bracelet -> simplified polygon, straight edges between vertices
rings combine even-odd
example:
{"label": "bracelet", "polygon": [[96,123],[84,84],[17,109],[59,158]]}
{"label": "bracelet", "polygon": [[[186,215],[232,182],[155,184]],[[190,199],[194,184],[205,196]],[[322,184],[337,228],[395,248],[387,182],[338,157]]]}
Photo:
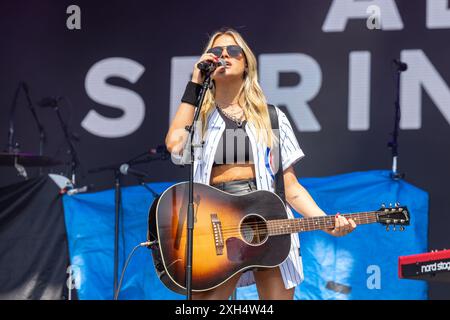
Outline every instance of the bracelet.
{"label": "bracelet", "polygon": [[196,83],[191,81],[189,81],[186,87],[185,91],[181,100],[182,102],[190,104],[194,106],[196,106],[197,100],[200,93],[201,88],[202,90],[202,85]]}

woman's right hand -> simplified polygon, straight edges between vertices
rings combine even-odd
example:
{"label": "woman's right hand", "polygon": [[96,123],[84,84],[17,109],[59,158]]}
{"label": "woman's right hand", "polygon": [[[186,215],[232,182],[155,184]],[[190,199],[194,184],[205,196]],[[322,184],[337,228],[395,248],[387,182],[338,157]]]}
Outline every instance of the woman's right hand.
{"label": "woman's right hand", "polygon": [[195,83],[202,84],[204,79],[204,76],[199,68],[197,67],[198,63],[205,61],[216,62],[217,62],[219,58],[212,53],[204,53],[200,58],[195,64],[193,72],[191,81]]}

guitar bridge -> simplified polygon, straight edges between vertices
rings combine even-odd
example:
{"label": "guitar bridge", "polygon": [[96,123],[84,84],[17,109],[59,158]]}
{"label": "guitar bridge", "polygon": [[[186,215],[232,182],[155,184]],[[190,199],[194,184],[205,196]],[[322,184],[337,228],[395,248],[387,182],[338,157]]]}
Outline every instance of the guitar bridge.
{"label": "guitar bridge", "polygon": [[211,221],[213,230],[215,246],[216,248],[216,254],[219,255],[223,255],[224,242],[223,238],[222,229],[221,223],[217,215],[218,214],[213,213],[212,215],[211,213]]}

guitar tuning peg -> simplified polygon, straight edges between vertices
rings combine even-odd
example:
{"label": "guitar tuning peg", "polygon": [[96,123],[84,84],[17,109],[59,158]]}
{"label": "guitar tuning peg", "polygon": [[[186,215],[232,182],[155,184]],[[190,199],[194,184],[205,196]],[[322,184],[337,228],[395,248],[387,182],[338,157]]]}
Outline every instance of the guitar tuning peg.
{"label": "guitar tuning peg", "polygon": [[389,225],[386,225],[386,230],[388,233],[389,229]]}
{"label": "guitar tuning peg", "polygon": [[396,231],[396,225],[394,223],[393,227],[393,231]]}
{"label": "guitar tuning peg", "polygon": [[404,231],[405,229],[406,228],[402,225],[401,227],[400,225],[400,231]]}
{"label": "guitar tuning peg", "polygon": [[382,203],[381,208],[384,209],[386,208],[385,203]]}
{"label": "guitar tuning peg", "polygon": [[389,203],[389,208],[392,208],[392,203]]}
{"label": "guitar tuning peg", "polygon": [[397,209],[400,205],[400,203],[398,202],[397,203],[396,201],[395,206]]}

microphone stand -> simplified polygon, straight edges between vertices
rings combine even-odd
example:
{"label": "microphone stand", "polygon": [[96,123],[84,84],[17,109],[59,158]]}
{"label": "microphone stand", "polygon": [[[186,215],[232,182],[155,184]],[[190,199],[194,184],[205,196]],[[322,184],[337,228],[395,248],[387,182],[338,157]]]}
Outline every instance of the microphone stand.
{"label": "microphone stand", "polygon": [[17,106],[17,102],[18,96],[21,86],[21,84],[20,83],[16,90],[14,95],[13,102],[10,109],[9,125],[8,136],[8,153],[13,154],[11,153],[15,153],[19,151],[19,145],[14,141],[15,129],[14,118],[15,110]]}
{"label": "microphone stand", "polygon": [[[20,90],[23,89],[28,103],[28,108],[29,108],[36,123],[39,131],[39,155],[43,156],[45,140],[46,140],[45,132],[29,95],[28,85],[25,82],[21,81],[18,86],[15,92],[12,104],[10,110],[9,119],[8,142],[8,148],[7,152],[10,154],[15,154],[20,152],[20,144],[14,141],[15,131],[14,117],[17,106],[17,102]],[[27,178],[25,168],[16,162],[15,166],[21,175],[23,175],[22,171],[25,173],[24,177]],[[42,175],[43,171],[43,167],[39,167],[39,175]]]}
{"label": "microphone stand", "polygon": [[64,134],[65,138],[66,141],[69,147],[69,151],[71,156],[71,170],[70,168],[71,181],[74,186],[76,185],[76,170],[80,163],[76,150],[72,142],[71,135],[68,130],[68,128],[64,121],[62,117],[59,108],[58,103],[57,101],[53,107],[56,113]]}
{"label": "microphone stand", "polygon": [[15,110],[17,107],[17,99],[21,88],[25,93],[28,104],[28,107],[30,110],[38,128],[39,132],[40,139],[39,148],[39,155],[43,157],[44,147],[46,136],[45,131],[40,121],[36,111],[29,95],[28,87],[25,82],[20,82],[15,92],[12,105],[10,111],[9,127],[8,136],[8,153],[13,153],[18,152],[18,144],[14,142],[15,129],[14,118]]}
{"label": "microphone stand", "polygon": [[190,149],[190,164],[189,187],[189,193],[187,213],[187,246],[185,270],[186,276],[185,275],[186,285],[186,300],[192,300],[192,271],[193,249],[194,214],[194,201],[193,197],[194,191],[194,159],[195,155],[194,148],[202,148],[203,144],[195,144],[193,139],[195,134],[195,125],[198,119],[205,95],[211,84],[211,75],[214,70],[209,70],[204,72],[205,76],[200,93],[197,99],[194,117],[191,125],[184,128],[189,132],[187,142],[188,146],[185,146],[185,151]]}
{"label": "microphone stand", "polygon": [[[114,172],[114,188],[115,210],[114,242],[114,254],[113,293],[113,297],[115,297],[118,286],[119,253],[119,238],[120,216],[120,211],[122,207],[121,180],[121,175],[120,166],[124,163],[122,162],[111,165],[104,166],[92,169],[87,172],[90,173],[96,173],[110,170]],[[138,164],[136,163],[144,163],[161,159],[156,156],[150,157],[144,160],[132,160],[128,163]],[[145,183],[140,183],[155,196],[156,193],[145,185]],[[133,158],[134,159],[141,157],[147,153],[147,152]]]}
{"label": "microphone stand", "polygon": [[121,174],[119,168],[116,167],[114,170],[114,174],[115,196],[115,220],[114,243],[114,261],[113,292],[113,297],[114,297],[117,289],[118,283],[118,275],[119,253],[119,232],[120,214],[120,210],[122,206],[121,182]]}
{"label": "microphone stand", "polygon": [[156,198],[160,195],[158,194],[152,189],[148,186],[146,184],[144,180],[142,179],[144,178],[137,177],[136,178],[141,186],[143,187],[152,194],[153,198]]}
{"label": "microphone stand", "polygon": [[[44,151],[44,147],[46,140],[46,136],[45,131],[40,121],[29,94],[28,86],[23,82],[22,81],[22,86],[26,95],[27,100],[28,102],[28,106],[32,114],[38,128],[39,132],[39,156],[43,156]],[[42,167],[40,167],[39,170],[39,174],[42,175]]]}
{"label": "microphone stand", "polygon": [[113,272],[113,297],[115,297],[118,283],[118,275],[119,253],[119,230],[120,214],[120,210],[122,206],[121,183],[121,178],[120,165],[122,164],[116,164],[105,166],[100,167],[89,170],[88,169],[88,173],[97,173],[105,171],[113,171],[114,177],[114,206],[115,210],[114,239],[114,250],[113,263],[114,267]]}
{"label": "microphone stand", "polygon": [[394,103],[395,107],[394,129],[392,133],[392,140],[388,144],[388,146],[391,150],[393,160],[392,165],[392,170],[391,177],[396,180],[404,178],[405,174],[403,173],[398,173],[397,168],[398,150],[398,146],[399,124],[401,115],[400,104],[400,74],[407,69],[407,65],[397,60],[393,60],[396,66],[396,83],[395,87],[396,91],[396,98]]}
{"label": "microphone stand", "polygon": [[[146,151],[130,159],[127,163],[130,164],[146,163],[155,160],[165,160],[169,158],[170,157],[170,153],[169,153],[164,145],[159,145],[154,149],[150,149],[150,151]],[[138,160],[144,157],[146,157],[145,160]]]}

